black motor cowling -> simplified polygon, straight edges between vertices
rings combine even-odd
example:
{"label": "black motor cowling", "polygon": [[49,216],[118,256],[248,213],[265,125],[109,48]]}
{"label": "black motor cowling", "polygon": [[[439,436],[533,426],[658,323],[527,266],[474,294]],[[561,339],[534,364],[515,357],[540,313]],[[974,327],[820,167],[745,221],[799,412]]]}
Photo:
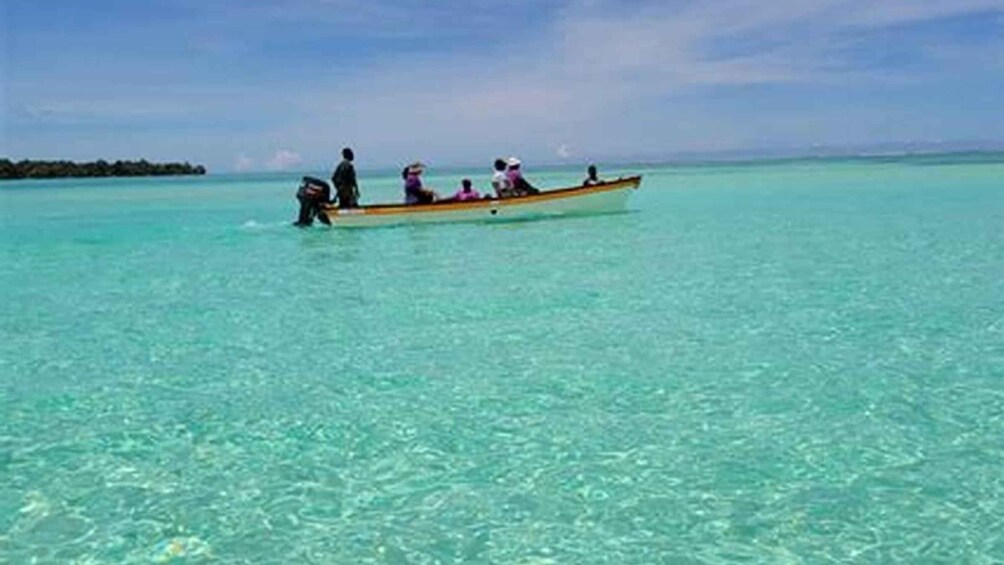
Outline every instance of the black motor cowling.
{"label": "black motor cowling", "polygon": [[330,201],[331,191],[330,185],[326,181],[308,176],[304,176],[297,191],[297,198],[300,203],[300,209],[298,219],[295,225],[300,226],[308,226],[312,224],[315,216],[322,222],[330,225],[330,220],[320,207]]}
{"label": "black motor cowling", "polygon": [[304,176],[297,193],[297,198],[304,198],[319,199],[323,197],[325,202],[330,201],[331,188],[328,182],[314,177]]}

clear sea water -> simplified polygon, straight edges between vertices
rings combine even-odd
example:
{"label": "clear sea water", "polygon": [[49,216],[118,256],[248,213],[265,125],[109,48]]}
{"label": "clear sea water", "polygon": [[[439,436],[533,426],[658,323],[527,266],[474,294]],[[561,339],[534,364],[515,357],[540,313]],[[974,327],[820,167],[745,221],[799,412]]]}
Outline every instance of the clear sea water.
{"label": "clear sea water", "polygon": [[[1000,563],[1004,557],[1004,155],[969,156],[605,168],[606,175],[641,171],[645,181],[623,214],[518,223],[409,227],[348,232],[293,228],[296,174],[0,183],[0,563],[517,563]],[[398,199],[397,177],[362,174],[365,201]],[[546,187],[580,181],[578,167],[529,175]],[[484,171],[432,171],[431,184],[452,188],[465,172],[485,186]]]}

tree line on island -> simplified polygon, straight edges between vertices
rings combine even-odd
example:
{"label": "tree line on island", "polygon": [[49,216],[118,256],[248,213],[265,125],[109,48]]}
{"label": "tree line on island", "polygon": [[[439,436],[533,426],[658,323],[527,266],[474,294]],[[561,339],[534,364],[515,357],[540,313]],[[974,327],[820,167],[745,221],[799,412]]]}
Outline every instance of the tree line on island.
{"label": "tree line on island", "polygon": [[0,159],[0,179],[30,179],[84,177],[121,177],[187,175],[205,175],[206,169],[201,165],[192,165],[187,162],[181,163],[151,163],[144,159],[137,161],[124,161],[120,160],[110,163],[103,160],[81,163],[63,160],[55,161],[33,160],[23,160],[15,162],[8,159]]}

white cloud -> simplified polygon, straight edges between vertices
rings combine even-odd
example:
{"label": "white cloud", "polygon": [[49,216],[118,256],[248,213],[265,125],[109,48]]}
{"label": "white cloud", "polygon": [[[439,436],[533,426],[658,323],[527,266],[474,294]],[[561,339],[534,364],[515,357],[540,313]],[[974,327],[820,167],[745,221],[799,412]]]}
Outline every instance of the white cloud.
{"label": "white cloud", "polygon": [[253,170],[255,164],[254,160],[245,155],[242,154],[235,158],[233,165],[234,171],[240,172],[244,172],[248,171]]}
{"label": "white cloud", "polygon": [[303,159],[299,153],[285,149],[281,149],[265,161],[265,167],[269,170],[278,171],[285,170],[289,168],[302,163]]}
{"label": "white cloud", "polygon": [[1004,7],[1000,0],[886,0],[872,3],[840,1],[842,17],[837,22],[852,25],[858,25],[876,27],[902,25],[910,23],[984,12],[1000,12]]}
{"label": "white cloud", "polygon": [[571,158],[572,154],[567,144],[562,144],[557,147],[555,154],[562,159],[566,159]]}

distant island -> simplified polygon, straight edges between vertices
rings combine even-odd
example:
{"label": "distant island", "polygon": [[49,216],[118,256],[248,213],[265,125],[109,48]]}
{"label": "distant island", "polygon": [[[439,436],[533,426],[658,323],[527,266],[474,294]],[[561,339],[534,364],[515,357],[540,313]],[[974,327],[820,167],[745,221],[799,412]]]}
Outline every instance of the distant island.
{"label": "distant island", "polygon": [[117,161],[110,163],[103,160],[92,162],[78,163],[62,160],[58,161],[24,160],[14,162],[8,159],[0,159],[0,180],[84,177],[126,177],[149,176],[190,175],[205,175],[206,169],[201,165],[193,166],[187,162],[181,163],[151,163],[145,160],[133,161]]}

